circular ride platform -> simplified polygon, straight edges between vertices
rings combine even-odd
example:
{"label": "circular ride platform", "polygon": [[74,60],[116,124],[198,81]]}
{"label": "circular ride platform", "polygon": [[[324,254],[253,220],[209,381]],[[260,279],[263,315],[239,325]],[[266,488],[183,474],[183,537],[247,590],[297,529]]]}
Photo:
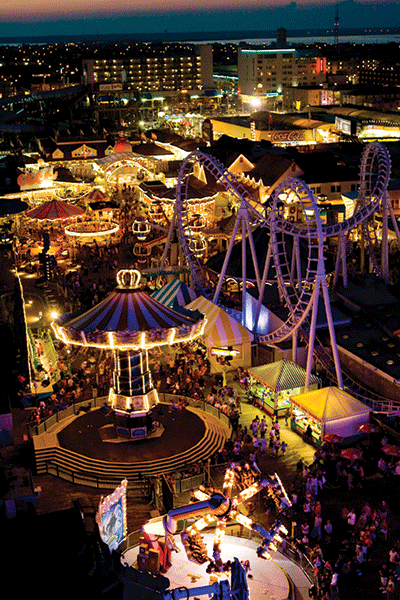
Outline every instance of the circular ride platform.
{"label": "circular ride platform", "polygon": [[198,409],[191,407],[173,410],[169,404],[160,403],[154,409],[154,418],[164,430],[161,435],[142,439],[126,440],[122,443],[110,443],[104,439],[104,429],[113,425],[112,413],[96,408],[59,422],[40,435],[34,436],[35,455],[38,473],[47,472],[71,480],[71,472],[75,481],[89,485],[103,483],[106,487],[118,485],[123,478],[136,479],[139,473],[146,477],[181,469],[189,465],[205,460],[223,447],[230,433],[229,428],[216,418]]}
{"label": "circular ride platform", "polygon": [[132,462],[155,461],[176,455],[185,452],[200,442],[206,433],[205,421],[194,411],[185,409],[170,411],[169,405],[159,403],[153,411],[154,418],[164,426],[164,434],[159,437],[130,440],[124,440],[125,444],[111,445],[106,443],[102,440],[101,429],[105,426],[114,422],[111,412],[107,416],[101,409],[94,410],[77,417],[58,433],[59,442],[62,447],[72,451],[95,459],[113,462]]}
{"label": "circular ride platform", "polygon": [[[295,598],[294,591],[294,585],[298,588],[308,590],[310,584],[300,568],[279,553],[274,554],[272,560],[264,560],[256,556],[257,542],[247,539],[230,536],[225,536],[222,548],[222,561],[232,560],[236,556],[241,562],[249,559],[250,565],[247,581],[251,600],[285,600],[289,598]],[[194,562],[189,561],[179,535],[174,537],[179,552],[173,552],[171,558],[172,565],[165,575],[170,581],[170,589],[181,588],[193,588],[209,585],[220,578],[211,573],[206,573],[207,563],[200,565]],[[122,559],[122,564],[135,567],[139,551],[139,545],[124,552]],[[201,533],[204,541],[212,554],[214,535]],[[195,594],[201,600],[209,600],[209,595]],[[230,580],[230,574],[221,574],[221,578]],[[290,576],[286,571],[287,566]]]}

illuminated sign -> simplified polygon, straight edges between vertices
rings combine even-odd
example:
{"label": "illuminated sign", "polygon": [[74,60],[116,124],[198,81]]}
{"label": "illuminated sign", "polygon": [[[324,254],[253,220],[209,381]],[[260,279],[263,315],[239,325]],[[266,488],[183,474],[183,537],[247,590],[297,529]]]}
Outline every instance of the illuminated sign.
{"label": "illuminated sign", "polygon": [[239,351],[231,348],[212,348],[211,351],[211,355],[218,356],[235,356],[239,354]]}
{"label": "illuminated sign", "polygon": [[22,191],[38,189],[53,187],[53,167],[44,167],[36,170],[28,171],[19,175],[17,179],[17,183]]}
{"label": "illuminated sign", "polygon": [[114,550],[118,548],[127,534],[126,494],[128,480],[124,479],[111,495],[101,499],[96,517],[96,521],[99,527],[101,539],[107,544],[110,550]]}

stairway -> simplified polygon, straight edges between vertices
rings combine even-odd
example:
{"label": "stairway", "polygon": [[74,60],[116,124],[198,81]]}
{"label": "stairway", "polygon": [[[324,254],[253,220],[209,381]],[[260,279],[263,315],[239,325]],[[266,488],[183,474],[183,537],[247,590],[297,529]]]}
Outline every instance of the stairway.
{"label": "stairway", "polygon": [[77,484],[100,488],[113,488],[120,484],[122,479],[128,479],[128,487],[140,493],[139,482],[139,472],[144,477],[150,477],[166,473],[178,471],[189,465],[205,460],[223,448],[230,434],[229,429],[218,419],[197,409],[189,408],[202,419],[205,425],[205,432],[203,438],[194,446],[179,454],[156,460],[133,463],[110,462],[94,459],[71,451],[61,447],[58,442],[57,433],[50,430],[33,438],[35,451],[37,475],[48,473]]}

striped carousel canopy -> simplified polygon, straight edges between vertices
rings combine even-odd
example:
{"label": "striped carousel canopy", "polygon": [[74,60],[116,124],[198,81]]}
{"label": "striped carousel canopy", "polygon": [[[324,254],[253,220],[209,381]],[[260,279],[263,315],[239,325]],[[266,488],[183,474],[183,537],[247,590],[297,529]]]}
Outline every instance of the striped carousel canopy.
{"label": "striped carousel canopy", "polygon": [[51,324],[57,337],[67,343],[110,348],[117,347],[121,348],[144,349],[159,345],[176,343],[193,339],[202,333],[205,323],[204,316],[196,310],[182,314],[160,303],[145,292],[139,289],[123,289],[117,288],[110,295],[90,310],[77,316],[65,315]]}
{"label": "striped carousel canopy", "polygon": [[58,200],[54,199],[53,200],[46,202],[41,205],[30,210],[25,213],[28,218],[40,220],[63,220],[71,218],[75,218],[83,214],[85,210],[78,206]]}

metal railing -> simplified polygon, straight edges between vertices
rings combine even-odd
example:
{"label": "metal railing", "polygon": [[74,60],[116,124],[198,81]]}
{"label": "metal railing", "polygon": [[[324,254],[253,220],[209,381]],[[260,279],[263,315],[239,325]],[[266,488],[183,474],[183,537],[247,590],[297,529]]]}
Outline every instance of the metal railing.
{"label": "metal railing", "polygon": [[[53,449],[53,456],[43,456],[39,459],[41,472],[51,474],[76,484],[87,485],[98,489],[115,487],[115,476],[103,474],[96,475],[86,470],[83,465],[79,467],[68,466],[61,460],[57,460],[57,449]],[[28,424],[31,436],[41,435],[49,431],[64,421],[77,415],[82,411],[86,412],[90,410],[104,406],[107,400],[108,396],[100,396],[79,402],[60,410],[39,423],[32,423]],[[188,477],[184,477],[175,481],[175,487],[176,493],[183,493],[200,485],[208,476],[205,472]],[[194,401],[190,398],[185,398],[192,407],[212,415],[229,427],[229,418],[219,410],[203,401]],[[183,395],[176,396],[172,394],[160,394],[161,402],[168,404],[183,398]],[[138,481],[134,475],[130,482],[130,487],[134,486]],[[173,466],[170,471],[165,470],[166,474],[179,472]],[[162,506],[156,508],[162,509]]]}

